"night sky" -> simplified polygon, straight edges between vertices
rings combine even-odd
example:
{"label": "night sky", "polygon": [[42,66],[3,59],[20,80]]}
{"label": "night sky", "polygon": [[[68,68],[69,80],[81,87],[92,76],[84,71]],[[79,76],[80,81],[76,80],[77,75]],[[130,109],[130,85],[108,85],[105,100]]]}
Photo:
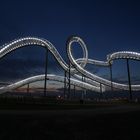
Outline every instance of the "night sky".
{"label": "night sky", "polygon": [[[14,39],[22,37],[31,36],[39,37],[47,39],[54,45],[65,60],[67,60],[66,51],[66,41],[69,36],[74,35],[80,36],[85,42],[89,51],[89,58],[100,60],[106,60],[106,55],[113,52],[125,50],[130,51],[135,51],[140,52],[140,2],[132,0],[112,0],[108,1],[100,0],[73,0],[69,1],[59,0],[42,0],[38,1],[32,0],[26,0],[22,1],[18,0],[11,0],[7,1],[0,0],[0,46]],[[26,78],[33,75],[43,74],[44,72],[45,53],[43,48],[33,46],[29,48],[23,48],[11,53],[4,58],[0,60],[0,82],[6,82],[17,81],[21,79]],[[114,62],[113,69],[113,79],[116,81],[124,82],[127,80],[126,71],[126,64],[125,60],[118,60]],[[137,83],[140,79],[140,62],[131,61],[130,64],[131,76],[133,80],[133,83]],[[63,75],[63,71],[57,64],[50,53],[49,56],[49,73],[53,73]],[[109,69],[105,68],[101,68],[93,66],[88,66],[87,69],[103,77],[108,78],[109,73]],[[78,58],[80,52],[78,48],[74,48],[74,55]]]}

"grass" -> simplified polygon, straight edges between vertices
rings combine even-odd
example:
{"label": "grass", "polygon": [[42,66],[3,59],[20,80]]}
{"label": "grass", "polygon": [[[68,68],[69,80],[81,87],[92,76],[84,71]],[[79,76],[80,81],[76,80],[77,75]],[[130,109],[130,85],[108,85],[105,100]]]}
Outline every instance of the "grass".
{"label": "grass", "polygon": [[[123,140],[138,139],[140,136],[140,104],[130,103],[126,101],[104,102],[96,103],[98,102],[84,102],[84,104],[80,104],[80,101],[76,100],[72,101],[66,101],[53,99],[41,98],[40,99],[36,98],[35,99],[31,98],[9,98],[0,98],[0,140],[6,140],[4,139],[15,140],[59,140],[110,140],[108,139],[115,140]],[[117,106],[131,106],[138,107],[137,111],[132,109],[127,111],[124,110],[120,111],[115,110]],[[112,109],[109,111],[110,107]]]}
{"label": "grass", "polygon": [[122,104],[130,104],[126,101],[120,101],[104,102],[86,101],[82,102],[79,100],[59,100],[52,98],[40,98],[22,97],[1,97],[0,100],[0,110],[4,109],[10,110],[8,109],[14,110],[18,109],[23,110],[61,110],[78,109],[88,109],[101,108],[110,107]]}
{"label": "grass", "polygon": [[[18,140],[39,140],[37,139],[44,140],[80,140],[113,140],[123,140],[127,139],[128,140],[132,139],[134,140],[139,138],[140,136],[140,111],[120,112],[116,113],[110,112],[106,114],[94,114],[94,111],[90,110],[84,111],[86,110],[81,109],[79,110],[74,110],[76,111],[70,110],[57,110],[49,111],[45,113],[41,114],[38,111],[37,114],[32,113],[32,112],[29,114],[25,112],[24,114],[16,113],[2,113],[0,110],[0,139],[5,140],[3,139]],[[104,111],[106,111],[106,108],[104,108]]]}

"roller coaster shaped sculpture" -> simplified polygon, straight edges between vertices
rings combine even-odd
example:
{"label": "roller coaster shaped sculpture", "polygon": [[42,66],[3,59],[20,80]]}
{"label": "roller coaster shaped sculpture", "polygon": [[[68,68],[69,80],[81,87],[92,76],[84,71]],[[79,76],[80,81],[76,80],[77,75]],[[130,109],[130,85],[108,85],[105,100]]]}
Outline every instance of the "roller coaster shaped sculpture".
{"label": "roller coaster shaped sculpture", "polygon": [[[27,37],[15,40],[9,43],[2,46],[0,50],[0,58],[2,58],[11,52],[16,50],[17,49],[27,46],[35,45],[43,47],[49,50],[56,60],[65,71],[70,73],[71,74],[73,78],[70,78],[71,84],[82,88],[98,92],[102,91],[103,92],[107,90],[107,86],[112,86],[115,88],[125,90],[129,90],[129,85],[125,84],[118,83],[105,79],[94,74],[90,72],[83,68],[87,65],[85,64],[90,64],[99,66],[108,67],[112,65],[113,65],[113,60],[118,59],[127,59],[140,60],[140,53],[134,52],[130,52],[126,51],[116,52],[109,55],[107,55],[107,61],[101,61],[90,59],[88,57],[88,51],[86,45],[83,40],[79,37],[75,36],[72,36],[68,39],[66,47],[67,49],[67,53],[71,66],[71,67],[69,72],[69,66],[63,59],[57,50],[52,43],[45,39],[33,37]],[[45,79],[45,75],[43,74],[41,75],[34,76],[28,78],[9,85],[7,86],[0,87],[0,94],[7,92],[32,82],[43,80]],[[75,60],[72,54],[72,44],[75,42],[79,43],[82,48],[83,52],[83,58],[80,58]],[[65,78],[65,77],[52,74],[47,74],[47,79],[62,82],[64,82]],[[140,90],[140,85],[131,85],[132,90],[136,91]],[[82,74],[85,78],[84,82],[80,80],[83,78],[79,75]],[[68,80],[65,81],[68,83]],[[103,84],[102,85],[102,86],[99,85]]]}

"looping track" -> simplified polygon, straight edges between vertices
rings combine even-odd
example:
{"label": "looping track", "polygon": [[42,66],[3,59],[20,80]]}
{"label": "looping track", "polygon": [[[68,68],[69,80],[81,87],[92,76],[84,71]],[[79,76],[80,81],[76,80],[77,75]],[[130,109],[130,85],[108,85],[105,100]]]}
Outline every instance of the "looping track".
{"label": "looping track", "polygon": [[[84,69],[87,63],[104,67],[108,67],[113,64],[113,60],[118,59],[129,59],[140,60],[140,53],[124,51],[118,52],[113,53],[109,55],[107,55],[107,61],[101,61],[90,59],[88,59],[88,51],[86,45],[82,39],[80,37],[72,36],[72,37],[68,39],[66,47],[67,47],[67,54],[70,61],[70,62],[73,66],[70,71],[73,78],[71,78],[71,84],[90,90],[100,92],[100,82],[102,85],[102,91],[106,91],[106,86],[111,86],[111,83],[113,87],[118,89],[129,90],[129,86],[125,84],[115,83],[117,82],[112,82],[108,80],[98,76]],[[56,60],[64,70],[68,72],[69,70],[68,64],[65,62],[57,50],[52,43],[45,39],[33,37],[25,37],[27,38],[23,38],[15,40],[9,43],[2,46],[0,50],[0,58],[1,58],[9,54],[9,53],[18,49],[26,46],[37,45],[44,48],[49,50]],[[46,77],[43,75],[37,75],[39,76],[30,77],[26,79],[20,81],[7,86],[3,87],[0,88],[0,93],[3,93],[19,87],[28,83],[30,83],[36,81],[42,80]],[[82,48],[83,52],[83,58],[78,58],[80,59],[75,60],[72,54],[72,44],[75,42],[79,43]],[[53,80],[61,82],[64,82],[64,77],[59,76],[51,74],[50,76],[48,73],[47,77],[49,80]],[[134,90],[140,90],[140,85],[131,85],[133,91]],[[81,82],[80,79],[82,79],[80,75],[78,74],[83,74],[86,78],[85,82]]]}

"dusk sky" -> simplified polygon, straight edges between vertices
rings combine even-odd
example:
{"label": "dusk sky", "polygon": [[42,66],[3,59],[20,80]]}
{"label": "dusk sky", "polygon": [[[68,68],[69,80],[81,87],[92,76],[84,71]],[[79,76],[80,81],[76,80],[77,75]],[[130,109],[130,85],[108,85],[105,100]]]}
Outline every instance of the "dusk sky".
{"label": "dusk sky", "polygon": [[[66,60],[66,42],[68,37],[72,35],[76,35],[81,37],[85,42],[89,51],[89,58],[100,60],[106,60],[106,56],[111,53],[124,50],[140,52],[140,2],[133,0],[112,0],[108,1],[102,0],[73,0],[69,1],[65,0],[43,0],[38,1],[32,0],[26,0],[22,1],[18,0],[7,1],[0,0],[0,45],[21,37],[32,36],[44,38],[50,41],[54,45],[65,60]],[[44,74],[44,59],[45,61],[44,49],[34,46],[33,46],[29,48],[23,48],[11,53],[4,58],[0,62],[0,81],[16,81],[20,79],[26,78],[33,75]],[[114,80],[123,82],[127,79],[126,72],[126,64],[124,60],[118,61],[118,60],[114,62],[113,68],[113,72]],[[140,62],[130,61],[131,65],[130,66],[133,79],[133,83],[134,82],[140,81]],[[50,53],[49,55],[49,73],[63,75],[62,70],[57,64]],[[93,66],[90,66],[89,70],[92,72],[96,72],[100,76],[108,78],[108,74],[109,69],[101,68]],[[74,55],[78,58],[79,52],[76,47],[74,50]]]}

